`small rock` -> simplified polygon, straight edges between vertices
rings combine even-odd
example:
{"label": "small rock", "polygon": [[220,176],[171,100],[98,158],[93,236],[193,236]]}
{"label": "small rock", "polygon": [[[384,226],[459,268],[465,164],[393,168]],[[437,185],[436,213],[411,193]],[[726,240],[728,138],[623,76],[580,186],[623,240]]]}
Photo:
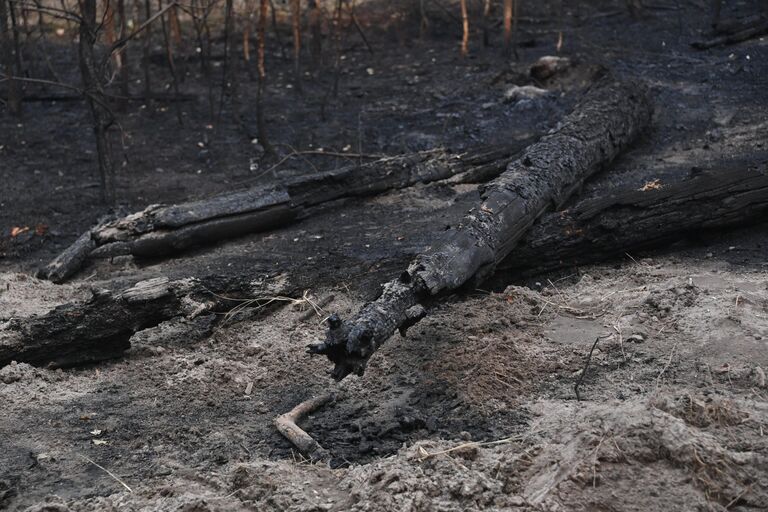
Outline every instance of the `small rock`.
{"label": "small rock", "polygon": [[513,86],[505,91],[504,96],[505,101],[510,102],[515,102],[526,99],[530,100],[540,98],[549,94],[549,91],[535,86],[527,85],[525,86]]}
{"label": "small rock", "polygon": [[516,507],[521,507],[525,505],[526,505],[526,501],[522,496],[514,495],[515,496],[510,496],[508,500],[510,505]]}

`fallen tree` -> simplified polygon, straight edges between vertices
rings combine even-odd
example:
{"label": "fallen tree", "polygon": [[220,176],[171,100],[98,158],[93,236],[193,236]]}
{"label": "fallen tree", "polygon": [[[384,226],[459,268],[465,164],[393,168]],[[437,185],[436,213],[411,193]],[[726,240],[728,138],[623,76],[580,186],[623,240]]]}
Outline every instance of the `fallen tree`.
{"label": "fallen tree", "polygon": [[[768,210],[768,169],[764,168],[739,168],[701,173],[672,184],[659,183],[642,189],[620,189],[604,197],[585,199],[562,211],[545,214],[520,241],[514,252],[501,262],[497,268],[509,271],[554,269],[607,258],[638,248],[658,245],[701,230],[737,226],[764,218]],[[220,312],[218,318],[244,304],[257,308],[269,303],[275,304],[280,296],[298,295],[302,291],[295,285],[285,282],[270,286],[270,281],[214,278],[171,281],[163,278],[141,282],[119,293],[96,292],[90,300],[62,305],[44,315],[13,320],[0,329],[0,367],[12,361],[69,366],[120,356],[130,345],[130,338],[135,333],[176,317],[193,318]],[[394,327],[407,328],[408,321],[418,320],[420,309],[408,305],[403,323]],[[330,320],[335,329],[341,327],[340,320],[334,316]]]}
{"label": "fallen tree", "polygon": [[338,199],[378,194],[386,191],[450,178],[453,182],[476,183],[488,180],[500,174],[530,140],[525,138],[502,146],[490,146],[473,149],[463,153],[454,153],[441,149],[382,159],[362,165],[353,165],[334,170],[291,178],[277,185],[230,193],[202,200],[170,206],[152,205],[140,212],[101,223],[87,232],[38,273],[39,277],[62,282],[77,272],[88,258],[111,257],[128,254],[140,257],[152,257],[170,254],[190,247],[276,228],[305,218],[313,213],[312,208]]}
{"label": "fallen tree", "polygon": [[765,165],[751,168],[742,166],[694,174],[679,182],[666,184],[655,181],[649,186],[634,190],[619,190],[607,196],[582,200],[566,210],[545,215],[523,238],[518,248],[504,260],[500,267],[507,270],[533,269],[537,271],[581,264],[604,259],[636,249],[660,245],[704,230],[740,226],[763,219],[768,210],[768,170]]}
{"label": "fallen tree", "polygon": [[94,290],[91,299],[61,305],[44,314],[23,318],[13,318],[0,327],[0,367],[14,361],[56,367],[66,367],[118,357],[130,347],[130,338],[136,333],[177,317],[193,319],[206,315],[218,314],[211,319],[212,323],[248,308],[263,308],[301,292],[284,279],[276,280],[276,284],[267,279],[213,277],[172,280],[163,277],[146,280],[118,292]]}
{"label": "fallen tree", "polygon": [[385,284],[379,298],[365,305],[352,320],[345,322],[335,316],[330,318],[326,341],[308,346],[311,354],[325,354],[334,364],[332,375],[337,381],[352,373],[362,375],[369,358],[397,329],[402,333],[426,314],[422,303],[437,295],[455,290],[470,280],[489,275],[500,261],[507,257],[532,224],[548,209],[560,207],[584,181],[606,165],[633,141],[650,122],[651,108],[647,93],[640,84],[615,81],[605,78],[590,89],[572,113],[563,120],[559,127],[528,148],[495,180],[484,188],[480,205],[469,212],[458,227],[452,230],[444,242],[419,255],[399,278]]}

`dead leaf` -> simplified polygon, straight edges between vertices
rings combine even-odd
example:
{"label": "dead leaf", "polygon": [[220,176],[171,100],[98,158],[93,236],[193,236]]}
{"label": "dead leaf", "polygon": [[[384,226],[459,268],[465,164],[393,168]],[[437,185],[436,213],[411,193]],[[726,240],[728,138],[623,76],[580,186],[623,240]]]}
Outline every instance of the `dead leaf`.
{"label": "dead leaf", "polygon": [[10,234],[12,238],[29,231],[30,228],[28,226],[20,227],[16,226],[12,228]]}
{"label": "dead leaf", "polygon": [[108,444],[108,441],[101,439],[93,439],[92,442],[95,445],[104,445]]}
{"label": "dead leaf", "polygon": [[659,179],[655,179],[655,180],[647,182],[643,187],[638,190],[642,191],[657,190],[663,188],[663,185],[661,184]]}

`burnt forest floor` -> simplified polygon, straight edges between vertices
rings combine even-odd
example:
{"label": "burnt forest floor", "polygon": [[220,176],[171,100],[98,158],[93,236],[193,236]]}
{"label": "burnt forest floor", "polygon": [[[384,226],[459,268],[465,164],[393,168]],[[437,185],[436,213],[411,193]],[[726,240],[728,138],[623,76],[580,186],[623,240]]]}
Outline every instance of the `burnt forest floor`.
{"label": "burnt forest floor", "polygon": [[[0,509],[20,510],[765,510],[768,506],[768,237],[764,223],[724,233],[696,233],[669,246],[594,265],[523,277],[499,271],[484,288],[443,299],[405,338],[395,335],[372,360],[366,376],[333,383],[325,360],[305,355],[304,346],[324,335],[320,316],[301,320],[306,304],[289,305],[217,325],[212,334],[192,321],[173,321],[137,334],[124,358],[87,367],[52,370],[15,363],[0,370]],[[455,150],[535,136],[556,125],[600,68],[650,86],[655,107],[652,128],[605,172],[585,185],[582,196],[630,185],[673,182],[699,170],[766,165],[768,153],[768,38],[700,52],[688,44],[707,30],[704,2],[659,2],[634,20],[620,1],[587,2],[561,19],[546,2],[528,6],[520,25],[519,62],[501,58],[497,32],[487,49],[475,33],[468,59],[458,56],[458,26],[438,23],[442,36],[414,37],[413,28],[368,31],[372,55],[352,29],[344,38],[337,99],[332,96],[333,62],[304,76],[302,97],[293,86],[292,64],[273,48],[268,55],[267,127],[280,158],[267,161],[255,137],[254,82],[239,68],[238,101],[225,101],[221,115],[212,120],[197,63],[190,60],[182,91],[197,99],[177,104],[154,102],[120,115],[126,144],[118,172],[118,208],[130,211],[257,185],[294,174],[333,168],[370,155],[390,155],[443,146]],[[193,250],[173,259],[144,261],[123,257],[91,263],[69,284],[53,285],[30,276],[108,211],[100,202],[89,118],[82,102],[27,103],[22,121],[1,117],[0,129],[0,323],[88,295],[93,288],[118,288],[155,276],[250,275],[279,289],[286,280],[318,299],[334,296],[325,309],[349,317],[478,200],[477,187],[437,183],[328,205],[319,214],[290,227]],[[307,464],[275,430],[271,420],[302,401],[330,389],[338,391],[337,402],[316,412],[303,426],[334,455],[333,469]],[[560,54],[574,59],[575,68],[540,98],[509,101],[505,96],[538,57],[553,54],[561,28],[564,44]],[[759,2],[729,2],[725,15],[755,13]],[[70,46],[53,63],[76,81]],[[598,342],[577,399],[573,389],[596,337]],[[319,149],[367,156],[341,157],[293,152]],[[168,81],[158,64],[156,88]],[[31,227],[13,238],[12,227]]]}

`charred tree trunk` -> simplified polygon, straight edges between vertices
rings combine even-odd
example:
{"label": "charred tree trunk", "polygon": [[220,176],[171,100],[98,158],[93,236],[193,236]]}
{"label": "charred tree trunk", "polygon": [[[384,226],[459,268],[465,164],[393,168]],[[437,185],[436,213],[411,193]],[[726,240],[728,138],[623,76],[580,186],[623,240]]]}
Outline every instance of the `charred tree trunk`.
{"label": "charred tree trunk", "polygon": [[234,13],[233,0],[226,0],[225,5],[224,33],[223,37],[224,45],[223,51],[224,55],[222,70],[221,92],[219,104],[219,117],[221,116],[224,106],[225,98],[230,95],[230,86],[232,82],[233,76],[230,76],[230,56],[231,50],[234,46],[233,42],[234,34]]}
{"label": "charred tree trunk", "polygon": [[605,166],[633,141],[650,120],[651,109],[647,93],[637,84],[614,82],[607,79],[591,89],[572,113],[566,117],[558,128],[525,150],[520,158],[509,165],[505,172],[485,188],[479,206],[469,212],[459,226],[451,231],[444,242],[419,255],[399,278],[384,285],[382,295],[373,302],[366,304],[354,318],[347,322],[332,317],[326,341],[309,347],[311,353],[325,355],[336,365],[331,375],[338,381],[351,373],[362,374],[370,357],[397,329],[402,332],[426,314],[422,303],[437,295],[453,291],[473,279],[481,280],[493,271],[497,263],[507,257],[532,224],[547,210],[562,205],[585,180]]}
{"label": "charred tree trunk", "polygon": [[112,160],[111,147],[109,142],[107,130],[110,122],[111,114],[106,108],[105,103],[101,73],[97,66],[97,60],[94,53],[94,47],[97,41],[98,31],[96,12],[96,0],[80,0],[81,15],[78,50],[80,69],[87,103],[93,119],[101,186],[102,201],[108,204],[113,204],[115,200],[114,170]]}
{"label": "charred tree trunk", "polygon": [[509,56],[511,49],[511,44],[512,24],[513,2],[516,0],[503,0],[503,20],[504,42],[504,48],[505,56]]}
{"label": "charred tree trunk", "polygon": [[[148,25],[142,35],[142,65],[144,77],[144,94],[147,99],[147,103],[151,111],[152,103],[152,93],[151,80],[150,61],[151,39],[151,25]],[[148,21],[152,17],[150,0],[144,0],[144,22]]]}
{"label": "charred tree trunk", "polygon": [[[180,96],[179,80],[174,58],[173,45],[169,32],[169,27],[172,23],[172,12],[161,15],[161,29],[166,52],[166,56],[169,69],[171,75],[174,98],[178,100]],[[177,120],[180,126],[184,126],[180,101],[174,101]],[[159,13],[163,11],[162,0],[158,0],[158,7]],[[165,22],[167,17],[168,23]]]}
{"label": "charred tree trunk", "polygon": [[260,0],[258,34],[257,60],[258,78],[256,107],[257,109],[257,134],[260,144],[268,156],[273,156],[277,154],[269,141],[266,129],[264,115],[264,98],[266,82],[265,52],[266,23],[268,11],[268,0]]}
{"label": "charred tree trunk", "polygon": [[192,278],[174,281],[162,277],[143,281],[119,292],[95,291],[89,300],[61,305],[45,314],[26,318],[11,319],[0,331],[0,368],[13,361],[57,367],[65,367],[118,357],[130,346],[130,337],[139,331],[156,326],[162,322],[179,317],[191,319],[215,313],[226,313],[236,307],[242,310],[245,298],[254,308],[264,307],[273,296],[290,296],[299,292],[286,284],[278,290],[254,283],[251,276],[237,279],[216,277],[200,279]]}
{"label": "charred tree trunk", "polygon": [[461,53],[462,57],[466,57],[468,54],[469,32],[469,20],[467,6],[467,0],[460,0],[460,4],[462,25],[462,34]]}
{"label": "charred tree trunk", "polygon": [[322,52],[323,38],[323,14],[316,0],[308,0],[307,25],[310,36],[310,50],[312,67],[316,70],[323,68],[323,56]]}
{"label": "charred tree trunk", "polygon": [[87,257],[111,257],[123,254],[146,256],[169,254],[193,246],[279,227],[311,215],[313,207],[341,198],[372,195],[421,183],[449,179],[455,182],[476,183],[499,175],[530,140],[526,139],[501,147],[485,147],[457,155],[443,150],[434,150],[410,155],[387,158],[363,165],[354,165],[334,170],[297,177],[285,181],[275,188],[258,188],[172,206],[153,205],[140,212],[96,226],[41,271],[38,275],[58,283],[64,281],[79,269]]}
{"label": "charred tree trunk", "polygon": [[2,57],[3,72],[6,76],[7,104],[9,112],[13,115],[17,116],[21,116],[21,95],[18,81],[14,80],[14,46],[10,32],[9,17],[11,6],[9,0],[0,0],[0,57]]}
{"label": "charred tree trunk", "polygon": [[301,66],[301,0],[291,0],[291,16],[293,40],[293,56],[295,83],[296,88],[300,95],[303,93],[302,85]]}
{"label": "charred tree trunk", "polygon": [[693,176],[680,182],[669,184],[657,184],[637,190],[620,190],[606,196],[582,200],[562,211],[545,215],[522,240],[519,247],[499,266],[506,270],[534,269],[539,271],[576,265],[604,259],[641,248],[658,246],[704,230],[743,225],[763,219],[768,211],[768,171],[766,167],[749,169],[745,167],[713,171]]}
{"label": "charred tree trunk", "polygon": [[[115,60],[118,67],[117,71],[119,83],[119,89],[122,96],[126,98],[130,96],[130,80],[128,51],[127,45],[116,52]],[[117,0],[117,12],[119,19],[119,38],[122,39],[128,35],[128,23],[125,5],[125,0]],[[122,108],[127,107],[127,100],[122,100],[117,103]]]}
{"label": "charred tree trunk", "polygon": [[[746,222],[765,219],[768,212],[768,167],[755,169],[741,168],[697,175],[677,183],[644,190],[618,190],[605,197],[586,199],[563,211],[546,214],[520,241],[515,250],[499,264],[498,269],[506,271],[534,270],[539,271],[570,266],[613,256],[638,248],[658,245],[701,230],[742,225]],[[241,281],[220,279],[169,281],[164,279],[142,282],[120,293],[97,293],[91,300],[62,306],[42,316],[12,321],[0,334],[0,367],[12,360],[59,365],[72,365],[120,355],[129,345],[129,338],[133,333],[177,316],[193,317],[213,312],[222,312],[238,303],[221,297],[264,297],[265,290],[250,287],[253,280],[245,278]],[[403,321],[389,323],[392,331],[406,328],[423,313],[407,283],[397,282],[386,284],[384,294],[372,305],[366,306],[369,315],[376,315],[378,307],[401,308]],[[279,290],[270,290],[269,295],[292,295],[299,290],[293,285],[286,285]],[[183,222],[184,211],[166,214],[166,223]],[[346,328],[336,317],[330,322],[336,330]]]}
{"label": "charred tree trunk", "polygon": [[490,46],[490,30],[489,30],[491,23],[490,19],[492,14],[493,8],[493,4],[492,0],[484,0],[483,5],[482,22],[483,42],[483,46],[487,48]]}

